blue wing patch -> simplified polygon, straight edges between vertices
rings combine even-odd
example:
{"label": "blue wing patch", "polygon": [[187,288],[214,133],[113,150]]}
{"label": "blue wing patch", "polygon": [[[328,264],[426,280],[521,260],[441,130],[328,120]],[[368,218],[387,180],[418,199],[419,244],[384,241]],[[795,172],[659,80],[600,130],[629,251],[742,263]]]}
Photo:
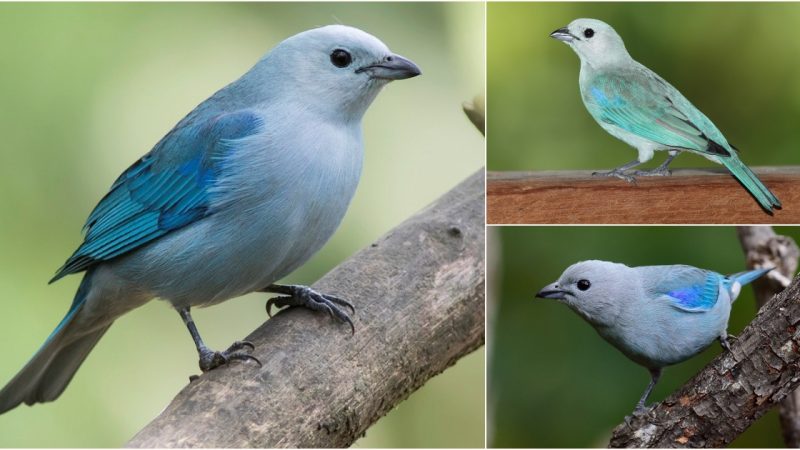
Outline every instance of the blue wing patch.
{"label": "blue wing patch", "polygon": [[701,312],[710,310],[715,306],[719,296],[720,283],[724,282],[725,277],[715,272],[684,265],[672,265],[670,266],[647,266],[636,268],[642,272],[645,287],[652,298],[668,301],[670,305],[678,309],[689,312]]}
{"label": "blue wing patch", "polygon": [[709,283],[701,285],[695,285],[682,288],[667,292],[668,296],[674,299],[675,306],[681,309],[689,311],[706,311],[711,309],[716,303],[718,296],[718,285]]}
{"label": "blue wing patch", "polygon": [[159,142],[153,150],[130,167],[115,181],[110,191],[98,204],[88,218],[84,229],[86,233],[84,242],[58,271],[50,283],[68,274],[83,271],[102,261],[106,261],[136,249],[170,232],[192,223],[210,214],[209,188],[213,186],[220,174],[220,158],[232,150],[232,142],[256,133],[262,125],[261,119],[252,112],[245,111],[218,116],[208,122],[180,124]]}
{"label": "blue wing patch", "polygon": [[596,101],[601,107],[606,108],[620,108],[626,105],[625,101],[619,96],[615,96],[613,99],[609,99],[605,92],[601,89],[592,85],[591,90],[592,95]]}
{"label": "blue wing patch", "polygon": [[723,280],[722,276],[713,272],[706,272],[705,279],[701,282],[675,288],[665,293],[673,302],[673,306],[684,311],[695,312],[699,312],[711,310],[717,302],[719,295],[719,283]]}
{"label": "blue wing patch", "polygon": [[709,138],[679,110],[669,98],[654,95],[646,80],[639,77],[625,77],[618,75],[605,74],[597,76],[592,80],[588,95],[584,98],[587,108],[598,120],[616,126],[641,137],[668,147],[689,149],[704,153],[709,145]]}

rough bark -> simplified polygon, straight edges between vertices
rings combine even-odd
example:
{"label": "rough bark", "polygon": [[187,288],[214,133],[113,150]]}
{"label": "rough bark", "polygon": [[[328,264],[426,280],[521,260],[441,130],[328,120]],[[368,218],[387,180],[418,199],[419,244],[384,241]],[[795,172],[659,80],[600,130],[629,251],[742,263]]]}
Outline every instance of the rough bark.
{"label": "rough bark", "polygon": [[257,346],[253,354],[264,363],[261,369],[253,364],[235,363],[204,374],[184,388],[162,413],[128,442],[129,447],[346,447],[363,435],[368,427],[430,379],[484,343],[484,171],[480,170],[440,199],[334,269],[312,286],[319,291],[346,298],[356,305],[355,332],[323,315],[299,308],[282,311],[246,338]]}
{"label": "rough bark", "polygon": [[774,267],[775,269],[753,283],[757,305],[759,309],[770,299],[789,285],[793,276],[797,271],[800,252],[796,243],[790,237],[777,235],[770,226],[739,226],[736,231],[746,257],[747,268],[759,268]]}
{"label": "rough bark", "polygon": [[[777,235],[769,226],[739,226],[737,232],[746,256],[748,268],[776,267],[768,275],[756,281],[754,285],[757,306],[760,308],[774,295],[787,287],[793,274],[797,271],[800,250],[794,240],[786,236]],[[780,403],[779,414],[784,441],[788,447],[795,448],[800,447],[800,390],[795,390]]]}
{"label": "rough bark", "polygon": [[800,329],[800,277],[796,277],[788,288],[777,295],[760,309],[756,317],[731,345],[731,352],[723,353],[670,397],[640,416],[636,416],[614,428],[609,447],[631,447],[654,448],[677,447],[721,447],[728,444],[771,408],[778,404],[795,390],[800,382]]}
{"label": "rough bark", "polygon": [[747,191],[723,168],[704,170],[677,169],[669,177],[638,177],[635,185],[615,178],[593,177],[590,171],[528,172],[489,172],[487,179],[487,206],[488,224],[663,224],[800,223],[800,167],[763,168],[753,168],[763,183],[771,189],[785,206],[771,215],[767,214]]}

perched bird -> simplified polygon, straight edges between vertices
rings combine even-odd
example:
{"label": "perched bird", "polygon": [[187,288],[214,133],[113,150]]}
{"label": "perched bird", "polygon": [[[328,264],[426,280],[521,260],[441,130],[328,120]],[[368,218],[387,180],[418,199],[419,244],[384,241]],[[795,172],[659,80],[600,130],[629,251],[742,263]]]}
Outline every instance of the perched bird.
{"label": "perched bird", "polygon": [[629,358],[650,371],[651,381],[636,406],[635,413],[643,410],[648,397],[660,377],[663,367],[684,361],[699,353],[718,339],[724,349],[729,350],[727,328],[732,304],[738,296],[743,286],[759,278],[772,269],[762,269],[742,272],[727,276],[711,271],[685,265],[674,265],[631,267],[618,263],[592,260],[577,263],[567,268],[556,282],[544,287],[535,295],[540,298],[555,299],[568,306],[593,326],[600,335]]}
{"label": "perched bird", "polygon": [[305,31],[282,41],[242,76],[197,106],[146,154],[123,173],[91,213],[85,226],[85,240],[50,282],[72,273],[86,272],[68,313],[25,367],[0,392],[0,414],[22,403],[31,404],[54,400],[61,394],[82,362],[116,318],[156,297],[169,301],[181,315],[197,347],[200,368],[205,372],[233,360],[257,360],[247,353],[253,344],[238,341],[225,351],[212,351],[203,343],[190,314],[190,307],[208,306],[255,291],[284,294],[267,302],[267,306],[302,306],[327,313],[354,326],[343,307],[353,308],[348,301],[301,286],[273,284],[306,262],[328,240],[341,222],[359,181],[363,155],[361,118],[382,88],[391,81],[414,77],[422,73],[414,63],[391,52],[384,43],[366,32],[346,26],[332,25]]}
{"label": "perched bird", "polygon": [[[577,53],[581,62],[579,81],[581,95],[586,108],[599,125],[610,134],[637,149],[638,157],[633,161],[610,171],[594,174],[604,176],[614,176],[630,182],[635,180],[633,175],[650,176],[669,175],[668,164],[682,151],[693,152],[726,167],[768,213],[782,205],[779,200],[738,157],[736,148],[730,145],[718,128],[700,111],[691,104],[680,92],[658,75],[632,58],[628,53],[622,40],[612,27],[602,21],[591,19],[576,19],[567,26],[554,31],[550,36],[567,44]],[[669,158],[657,168],[649,171],[636,171],[631,174],[625,172],[652,159],[656,150],[666,150]]]}

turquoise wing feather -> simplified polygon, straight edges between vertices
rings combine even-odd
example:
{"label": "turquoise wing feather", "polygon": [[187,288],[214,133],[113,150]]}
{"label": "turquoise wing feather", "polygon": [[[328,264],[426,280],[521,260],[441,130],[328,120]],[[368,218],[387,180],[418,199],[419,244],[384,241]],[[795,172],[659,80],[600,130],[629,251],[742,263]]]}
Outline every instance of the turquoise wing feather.
{"label": "turquoise wing feather", "polygon": [[51,282],[69,274],[85,270],[100,262],[120,256],[213,213],[210,207],[210,189],[219,177],[225,153],[235,150],[233,144],[237,140],[257,132],[261,124],[260,117],[247,111],[222,115],[203,123],[181,123],[159,142],[154,149],[126,170],[115,182],[108,193],[93,210],[84,226],[85,238],[83,243],[58,271]]}
{"label": "turquoise wing feather", "polygon": [[730,171],[755,198],[764,209],[771,212],[773,207],[781,207],[780,201],[737,156],[735,148],[730,145],[716,126],[671,85],[648,70],[644,69],[598,74],[591,79],[582,94],[587,108],[598,121],[618,127],[623,130],[661,145],[666,148],[688,150],[708,156],[713,156]]}
{"label": "turquoise wing feather", "polygon": [[666,147],[724,156],[730,156],[729,145],[716,127],[700,112],[695,108],[676,90],[663,80],[622,73],[600,74],[592,79],[584,95],[584,101],[591,114],[601,121],[615,126]]}

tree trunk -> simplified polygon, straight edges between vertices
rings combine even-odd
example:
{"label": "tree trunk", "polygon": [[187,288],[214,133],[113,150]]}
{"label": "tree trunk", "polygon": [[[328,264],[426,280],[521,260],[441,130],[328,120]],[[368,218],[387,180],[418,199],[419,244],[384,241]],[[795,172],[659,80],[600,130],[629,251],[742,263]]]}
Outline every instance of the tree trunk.
{"label": "tree trunk", "polygon": [[[797,271],[800,250],[795,242],[789,237],[776,235],[772,228],[767,226],[739,226],[737,232],[746,256],[748,268],[776,267],[769,275],[761,278],[754,283],[757,305],[759,309],[774,295],[787,287],[793,274]],[[800,391],[795,390],[782,401],[779,408],[779,413],[784,441],[789,448],[796,448],[800,446]]]}

